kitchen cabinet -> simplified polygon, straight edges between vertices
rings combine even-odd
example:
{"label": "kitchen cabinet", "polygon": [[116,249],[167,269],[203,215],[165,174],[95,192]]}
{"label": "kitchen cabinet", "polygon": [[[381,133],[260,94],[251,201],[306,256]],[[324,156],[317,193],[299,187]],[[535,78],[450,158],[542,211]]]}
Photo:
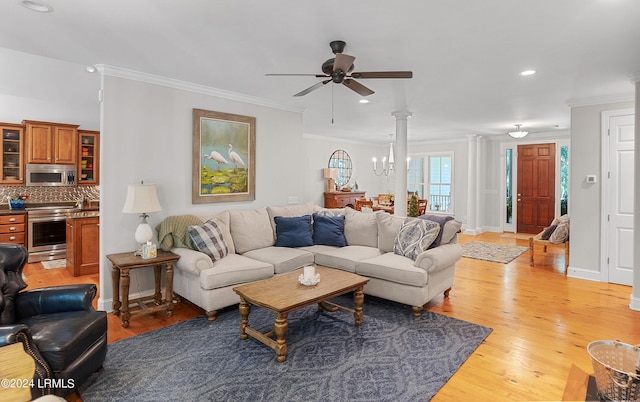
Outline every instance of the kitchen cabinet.
{"label": "kitchen cabinet", "polygon": [[0,163],[2,170],[0,176],[0,184],[6,185],[9,184],[22,184],[24,179],[24,165],[23,161],[24,147],[24,126],[22,125],[7,123],[0,123],[1,140]]}
{"label": "kitchen cabinet", "polygon": [[25,126],[26,138],[26,163],[49,164],[77,164],[78,129],[78,125],[44,122],[26,120],[22,122]]}
{"label": "kitchen cabinet", "polygon": [[67,269],[74,277],[82,275],[97,273],[99,272],[99,216],[89,216],[87,217],[68,217],[66,221],[66,249]]}
{"label": "kitchen cabinet", "polygon": [[350,192],[324,192],[324,208],[343,208],[347,206],[354,208],[356,203],[356,198],[364,198],[365,192],[361,192],[354,191]]}
{"label": "kitchen cabinet", "polygon": [[78,185],[99,185],[99,131],[78,130],[79,142]]}
{"label": "kitchen cabinet", "polygon": [[12,213],[10,214],[6,214],[0,215],[0,243],[6,243],[19,244],[26,247],[26,213]]}

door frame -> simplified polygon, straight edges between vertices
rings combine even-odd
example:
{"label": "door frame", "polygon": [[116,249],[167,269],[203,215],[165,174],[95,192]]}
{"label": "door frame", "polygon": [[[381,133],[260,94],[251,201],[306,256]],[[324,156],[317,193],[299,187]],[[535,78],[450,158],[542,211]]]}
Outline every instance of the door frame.
{"label": "door frame", "polygon": [[635,115],[635,110],[634,108],[605,111],[601,111],[601,170],[600,174],[601,188],[601,226],[600,241],[600,281],[609,283],[609,264],[607,260],[609,255],[609,243],[610,239],[609,232],[609,217],[611,212],[609,200],[610,183],[607,179],[611,166],[611,162],[609,157],[610,149],[610,141],[608,131],[610,127],[609,124],[611,117],[627,115]]}
{"label": "door frame", "polygon": [[[524,141],[520,140],[515,140],[505,141],[501,143],[500,153],[501,159],[500,173],[501,177],[500,184],[501,182],[500,209],[501,223],[500,227],[503,232],[511,232],[516,233],[517,223],[517,203],[513,201],[512,210],[513,220],[511,224],[507,223],[505,218],[506,208],[506,150],[509,148],[513,149],[512,172],[512,182],[514,186],[512,190],[513,194],[517,194],[518,167],[517,164],[517,151],[518,145],[526,145],[548,143],[555,143],[556,148],[555,185],[556,192],[555,203],[555,215],[560,216],[561,205],[560,204],[561,184],[561,147],[565,146],[569,147],[569,162],[571,158],[571,153],[570,138],[560,138],[556,137],[547,139],[543,137],[536,139],[532,139]],[[569,200],[571,200],[571,190],[569,187]],[[570,163],[569,165],[569,176],[571,176]]]}

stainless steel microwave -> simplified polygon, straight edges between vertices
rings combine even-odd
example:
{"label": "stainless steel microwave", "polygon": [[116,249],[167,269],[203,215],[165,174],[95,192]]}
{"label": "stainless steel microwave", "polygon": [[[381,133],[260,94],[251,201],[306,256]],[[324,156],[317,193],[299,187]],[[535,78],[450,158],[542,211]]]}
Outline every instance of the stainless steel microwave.
{"label": "stainless steel microwave", "polygon": [[77,169],[75,165],[45,164],[26,164],[26,186],[73,186],[77,185],[76,176],[77,178]]}

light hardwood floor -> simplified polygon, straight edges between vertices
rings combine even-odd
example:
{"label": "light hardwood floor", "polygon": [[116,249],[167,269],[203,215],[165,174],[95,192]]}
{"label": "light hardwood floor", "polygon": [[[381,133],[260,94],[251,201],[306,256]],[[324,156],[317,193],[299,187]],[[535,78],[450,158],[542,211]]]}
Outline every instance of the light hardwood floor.
{"label": "light hardwood floor", "polygon": [[[602,339],[617,339],[630,344],[640,344],[640,312],[629,310],[631,287],[570,278],[563,276],[564,252],[562,246],[548,248],[548,253],[536,252],[536,267],[530,267],[528,251],[507,265],[463,258],[457,264],[454,286],[448,298],[438,297],[426,305],[427,310],[493,328],[493,332],[438,393],[432,401],[558,401],[564,398],[579,400],[581,388],[565,394],[570,372],[593,372],[586,348],[590,341]],[[109,314],[109,343],[202,314],[201,309],[183,301],[175,306],[174,316],[168,318],[160,313],[131,319],[129,328],[125,329],[120,326],[119,318]],[[41,287],[59,283],[98,282],[97,274],[72,279],[63,269],[44,270],[40,263],[28,265],[24,272],[31,287]],[[472,241],[483,241],[528,246],[526,236],[491,233],[485,233],[477,236],[459,235],[460,244]],[[411,314],[411,309],[407,306],[407,314]]]}

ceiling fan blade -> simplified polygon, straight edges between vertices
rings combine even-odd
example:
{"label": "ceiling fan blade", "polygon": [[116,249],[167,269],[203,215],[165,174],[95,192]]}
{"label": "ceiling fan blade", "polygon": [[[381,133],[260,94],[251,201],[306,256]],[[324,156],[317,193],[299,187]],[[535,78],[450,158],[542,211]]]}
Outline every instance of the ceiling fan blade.
{"label": "ceiling fan blade", "polygon": [[401,79],[412,78],[412,71],[381,71],[377,72],[354,72],[349,75],[353,78],[364,79],[380,78],[385,79]]}
{"label": "ceiling fan blade", "polygon": [[333,70],[334,71],[340,70],[346,73],[349,72],[352,67],[355,58],[354,56],[346,55],[342,53],[337,53],[335,59],[334,63]]}
{"label": "ceiling fan blade", "polygon": [[366,96],[370,95],[374,93],[374,91],[370,89],[356,81],[352,79],[345,79],[343,82],[344,85],[356,92],[362,96]]}
{"label": "ceiling fan blade", "polygon": [[318,76],[315,74],[291,74],[285,73],[281,74],[275,73],[268,73],[264,75],[267,76]]}
{"label": "ceiling fan blade", "polygon": [[330,82],[332,81],[330,80],[326,80],[317,83],[310,87],[294,95],[294,97],[303,96],[325,85]]}

